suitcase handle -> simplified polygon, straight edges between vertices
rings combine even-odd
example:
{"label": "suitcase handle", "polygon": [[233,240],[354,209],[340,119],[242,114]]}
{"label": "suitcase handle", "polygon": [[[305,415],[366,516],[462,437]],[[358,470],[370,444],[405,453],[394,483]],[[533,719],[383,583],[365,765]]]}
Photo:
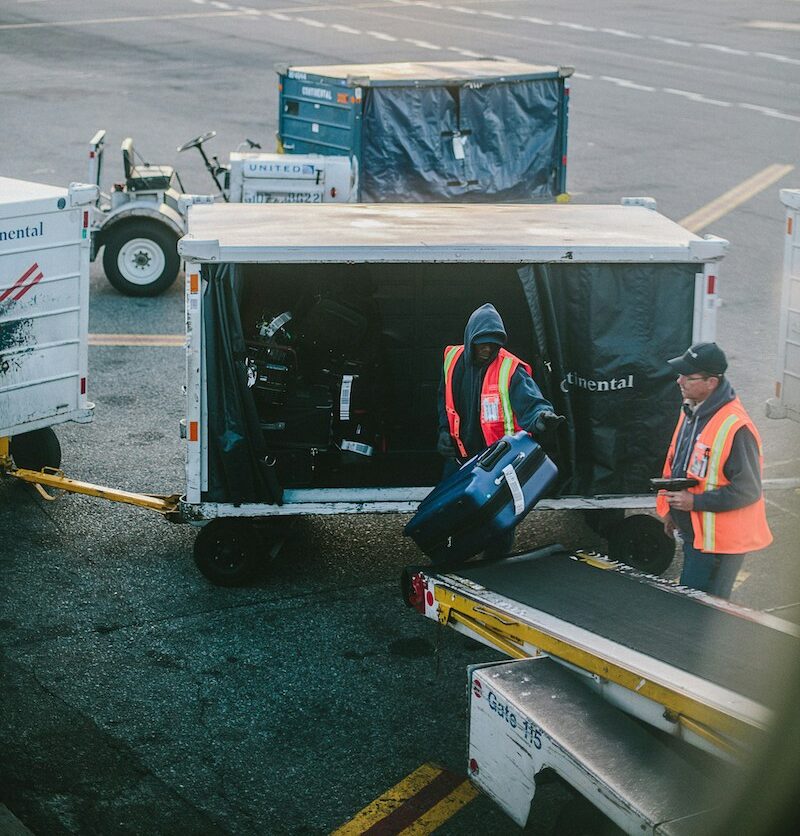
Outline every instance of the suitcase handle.
{"label": "suitcase handle", "polygon": [[476,464],[487,472],[492,470],[496,464],[510,448],[510,443],[504,440],[500,440],[485,451],[479,456]]}

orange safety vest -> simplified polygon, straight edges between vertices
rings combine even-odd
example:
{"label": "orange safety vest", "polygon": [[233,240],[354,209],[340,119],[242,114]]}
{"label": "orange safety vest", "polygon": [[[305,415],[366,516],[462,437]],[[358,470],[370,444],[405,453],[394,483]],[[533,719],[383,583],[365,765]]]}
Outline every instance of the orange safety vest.
{"label": "orange safety vest", "polygon": [[[736,432],[746,426],[752,433],[758,445],[760,465],[763,470],[762,442],[756,429],[738,397],[723,406],[712,416],[696,440],[690,457],[686,476],[699,480],[697,486],[688,489],[692,493],[698,494],[729,485],[724,470]],[[764,548],[773,541],[767,522],[763,495],[755,502],[742,508],[720,512],[690,511],[694,537],[693,546],[702,552],[726,554],[739,554]],[[663,470],[663,477],[670,476],[678,436],[686,416],[681,413],[668,451]],[[663,491],[657,496],[656,510],[663,518],[671,511]]]}
{"label": "orange safety vest", "polygon": [[[510,380],[520,364],[531,374],[531,367],[501,347],[498,354],[487,369],[483,381],[480,399],[480,424],[487,446],[507,435],[523,429],[517,424],[511,405],[509,393]],[[460,438],[460,417],[456,411],[453,392],[453,376],[456,363],[464,351],[464,345],[447,346],[444,353],[445,406],[449,424],[449,430],[462,457],[467,457],[468,453]]]}

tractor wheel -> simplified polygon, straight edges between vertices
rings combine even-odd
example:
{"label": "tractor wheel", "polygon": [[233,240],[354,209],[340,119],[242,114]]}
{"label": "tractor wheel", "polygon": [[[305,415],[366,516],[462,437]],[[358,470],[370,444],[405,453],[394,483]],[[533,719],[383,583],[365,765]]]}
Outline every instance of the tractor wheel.
{"label": "tractor wheel", "polygon": [[177,252],[177,236],[165,225],[156,221],[138,219],[130,222],[120,222],[109,230],[105,239],[103,265],[107,277],[112,286],[125,295],[138,297],[157,296],[173,284],[180,270],[180,258]]}

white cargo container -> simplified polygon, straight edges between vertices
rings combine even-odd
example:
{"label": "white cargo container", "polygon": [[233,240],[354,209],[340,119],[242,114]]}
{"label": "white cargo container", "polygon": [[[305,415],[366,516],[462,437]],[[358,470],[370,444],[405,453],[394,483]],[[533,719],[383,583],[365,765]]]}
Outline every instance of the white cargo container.
{"label": "white cargo container", "polygon": [[[626,517],[625,510],[653,508],[648,477],[658,475],[680,395],[666,361],[694,341],[715,339],[719,264],[728,242],[712,236],[699,237],[656,212],[653,200],[639,197],[616,206],[320,204],[316,206],[223,204],[190,206],[187,234],[178,244],[186,265],[187,354],[186,485],[179,512],[182,519],[207,521],[194,548],[199,567],[215,582],[233,584],[245,577],[268,549],[249,534],[255,518],[276,518],[308,514],[412,512],[440,477],[441,463],[436,454],[436,397],[444,345],[459,341],[468,313],[484,301],[496,302],[513,337],[508,348],[539,362],[537,377],[559,410],[568,413],[565,474],[574,473],[573,483],[559,497],[539,502],[539,508],[577,508],[613,521],[617,556],[648,571],[662,571],[675,552],[657,520],[642,515]],[[326,450],[308,449],[312,479],[303,485],[282,480],[274,492],[263,491],[263,465],[276,459],[252,456],[261,445],[258,418],[243,384],[242,329],[261,311],[284,321],[301,293],[325,294],[348,271],[367,276],[387,344],[388,410],[395,424],[382,453],[371,458],[357,477],[341,469],[324,477]],[[572,328],[570,338],[550,340],[552,364],[543,356],[539,313],[547,327]],[[536,309],[538,291],[554,294]]]}
{"label": "white cargo container", "polygon": [[357,188],[355,164],[346,156],[298,155],[273,154],[250,151],[230,153],[230,189],[228,197],[229,202],[256,203],[303,203],[348,202],[355,199]]}
{"label": "white cargo container", "polygon": [[780,315],[777,372],[775,396],[766,403],[767,416],[773,418],[789,418],[800,422],[800,189],[781,189],[780,198],[786,208],[783,280]]}
{"label": "white cargo container", "polygon": [[0,177],[0,439],[11,439],[11,452],[20,467],[38,469],[43,465],[58,466],[61,455],[50,427],[68,421],[89,422],[94,408],[87,398],[90,208],[97,195],[97,187],[73,183],[68,189]]}

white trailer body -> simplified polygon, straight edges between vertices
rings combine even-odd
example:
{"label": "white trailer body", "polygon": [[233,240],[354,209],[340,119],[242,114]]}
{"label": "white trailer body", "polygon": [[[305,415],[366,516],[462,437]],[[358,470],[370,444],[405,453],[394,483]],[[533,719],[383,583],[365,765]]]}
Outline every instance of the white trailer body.
{"label": "white trailer body", "polygon": [[779,337],[775,396],[766,403],[766,415],[772,418],[790,418],[795,421],[800,421],[800,189],[781,189],[780,198],[786,208],[783,278],[779,327]]}
{"label": "white trailer body", "polygon": [[98,194],[95,186],[73,184],[67,189],[0,177],[0,437],[10,437],[68,421],[91,421],[93,406],[87,399],[90,209]]}
{"label": "white trailer body", "polygon": [[[203,500],[209,484],[208,419],[204,322],[203,265],[327,265],[331,264],[410,265],[432,271],[444,264],[459,265],[554,263],[579,264],[677,264],[694,269],[694,308],[691,332],[693,340],[714,340],[718,298],[717,265],[727,249],[727,241],[711,236],[699,237],[652,210],[646,201],[629,200],[618,206],[558,205],[452,205],[332,204],[315,206],[225,204],[190,206],[187,234],[178,245],[186,264],[187,383],[186,428],[186,489],[181,511],[189,519],[310,514],[412,512],[430,490],[430,483],[403,487],[330,487],[285,489],[282,504],[210,502]],[[575,496],[541,502],[540,508],[652,508],[653,495],[617,496],[605,498]]]}
{"label": "white trailer body", "polygon": [[254,152],[232,152],[230,156],[230,201],[245,203],[304,203],[349,202],[355,199],[357,188],[354,164],[348,156],[294,155]]}

